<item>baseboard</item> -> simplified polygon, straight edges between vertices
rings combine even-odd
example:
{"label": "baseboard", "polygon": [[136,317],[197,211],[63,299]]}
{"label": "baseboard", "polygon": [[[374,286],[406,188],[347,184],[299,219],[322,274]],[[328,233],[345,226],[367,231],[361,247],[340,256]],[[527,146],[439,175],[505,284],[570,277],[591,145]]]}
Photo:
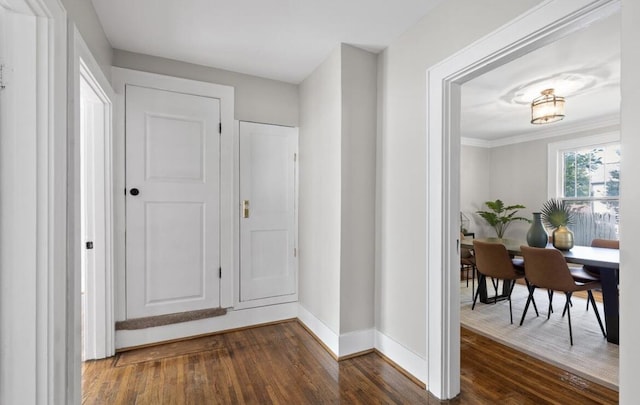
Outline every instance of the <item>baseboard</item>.
{"label": "baseboard", "polygon": [[369,329],[367,330],[357,331],[344,334],[341,334],[339,338],[339,358],[340,360],[351,357],[357,354],[371,352],[375,347],[375,329]]}
{"label": "baseboard", "polygon": [[403,372],[407,373],[409,377],[412,377],[423,384],[427,384],[427,361],[415,353],[379,331],[375,331],[375,347],[377,351],[397,366],[401,368]]}
{"label": "baseboard", "polygon": [[330,353],[334,358],[339,359],[339,342],[340,344],[339,336],[332,330],[305,308],[301,305],[297,304],[298,308],[298,318],[305,328],[317,338]]}
{"label": "baseboard", "polygon": [[116,330],[116,350],[121,350],[127,348],[147,345],[159,342],[169,341],[189,337],[235,329],[249,326],[294,318],[298,317],[298,303],[287,303],[241,310],[228,310],[227,314],[223,316],[198,320],[187,322],[143,329],[133,330]]}

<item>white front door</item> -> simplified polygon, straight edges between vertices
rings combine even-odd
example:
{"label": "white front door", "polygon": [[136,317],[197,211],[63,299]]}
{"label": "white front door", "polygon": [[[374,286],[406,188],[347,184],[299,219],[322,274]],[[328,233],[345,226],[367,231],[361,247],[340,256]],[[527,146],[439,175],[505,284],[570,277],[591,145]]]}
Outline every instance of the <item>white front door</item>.
{"label": "white front door", "polygon": [[220,104],[218,99],[136,86],[126,85],[126,96],[126,313],[127,319],[195,310],[220,306],[220,284],[219,280],[220,252],[219,210]]}
{"label": "white front door", "polygon": [[270,302],[282,302],[297,300],[296,207],[296,159],[298,139],[297,129],[288,127],[244,122],[240,122],[240,199],[241,203],[240,220],[240,302],[273,298]]}

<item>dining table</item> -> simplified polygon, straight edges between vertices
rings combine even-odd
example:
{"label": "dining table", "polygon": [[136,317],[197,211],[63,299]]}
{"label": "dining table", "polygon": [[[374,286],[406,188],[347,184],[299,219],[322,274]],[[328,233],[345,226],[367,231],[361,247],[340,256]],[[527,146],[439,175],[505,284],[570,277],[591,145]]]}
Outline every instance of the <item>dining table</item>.
{"label": "dining table", "polygon": [[[613,249],[576,245],[569,250],[560,250],[567,262],[599,268],[602,290],[602,296],[606,329],[608,342],[619,344],[619,307],[618,278],[620,257],[618,249]],[[465,238],[460,241],[460,246],[464,248],[473,249],[473,241],[477,240],[485,242],[503,244],[511,256],[521,256],[521,246],[527,246],[527,242],[515,239],[495,238]],[[484,297],[485,301],[490,302],[484,285]],[[545,248],[549,249],[556,249],[550,242]]]}

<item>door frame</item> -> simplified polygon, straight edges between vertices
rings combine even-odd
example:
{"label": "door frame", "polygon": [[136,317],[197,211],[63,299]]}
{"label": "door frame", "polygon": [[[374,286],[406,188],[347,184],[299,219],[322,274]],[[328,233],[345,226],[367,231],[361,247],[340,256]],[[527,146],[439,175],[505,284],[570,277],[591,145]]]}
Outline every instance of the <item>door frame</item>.
{"label": "door frame", "polygon": [[[220,118],[222,126],[220,145],[220,262],[222,270],[222,276],[220,280],[220,306],[226,308],[233,307],[233,277],[235,261],[233,251],[234,236],[233,219],[234,200],[233,196],[234,178],[233,138],[234,130],[233,118],[234,110],[234,87],[122,68],[112,67],[112,82],[116,100],[114,133],[113,171],[114,190],[118,191],[114,196],[114,224],[115,282],[114,309],[115,321],[126,320],[126,255],[125,232],[126,228],[125,189],[125,88],[127,84],[220,99]],[[118,333],[116,333],[116,347],[118,347]],[[165,339],[175,338],[167,335]],[[194,333],[205,333],[193,330]]]}
{"label": "door frame", "polygon": [[234,309],[237,310],[298,301],[299,259],[299,251],[296,255],[296,266],[295,270],[296,286],[296,290],[295,294],[288,295],[286,300],[281,297],[274,297],[258,299],[244,302],[240,300],[240,244],[241,240],[240,227],[241,204],[240,189],[240,125],[242,122],[277,126],[284,126],[288,128],[294,128],[296,131],[297,142],[296,151],[296,160],[294,166],[294,221],[293,228],[294,246],[297,252],[299,247],[298,240],[298,220],[299,186],[299,163],[300,159],[299,148],[299,128],[284,125],[242,120],[234,120],[234,138],[233,142],[234,158],[234,177],[235,179],[233,187],[234,208],[233,215],[234,220],[233,227],[234,236],[233,241],[233,251],[235,267],[234,270]]}
{"label": "door frame", "polygon": [[[73,139],[69,152],[69,208],[68,215],[74,220],[74,227],[70,229],[70,237],[76,253],[71,259],[71,264],[75,270],[73,280],[75,293],[71,300],[74,313],[75,337],[79,343],[84,338],[85,351],[93,353],[89,358],[105,358],[115,354],[115,329],[113,301],[113,219],[112,206],[114,192],[112,178],[113,107],[114,93],[108,80],[74,24],[70,22],[68,27],[69,37],[69,91],[70,96],[69,114],[70,135]],[[104,105],[104,121],[102,151],[104,158],[104,166],[95,168],[104,180],[104,215],[96,224],[96,231],[104,241],[104,272],[96,273],[92,277],[96,282],[89,282],[86,293],[93,303],[86,308],[85,319],[93,319],[91,323],[82,323],[81,282],[81,258],[84,253],[84,244],[81,233],[81,163],[80,84],[81,77],[89,84]],[[78,355],[81,359],[81,348],[77,347]],[[86,334],[82,336],[82,327]]]}
{"label": "door frame", "polygon": [[458,267],[459,255],[457,244],[459,237],[460,160],[460,88],[463,83],[488,71],[584,27],[591,22],[612,14],[620,10],[620,0],[547,0],[480,40],[426,71],[427,87],[427,148],[426,152],[427,172],[426,270],[427,274],[427,378],[428,388],[437,398],[446,399],[452,398],[460,393],[460,319],[458,273],[450,270]]}
{"label": "door frame", "polygon": [[[35,17],[36,36],[26,46],[21,42],[21,51],[32,54],[34,59],[20,75],[29,74],[29,84],[36,92],[21,91],[10,103],[22,113],[35,118],[24,131],[13,131],[2,135],[3,141],[14,142],[12,150],[0,150],[0,161],[16,163],[17,171],[0,171],[0,184],[10,189],[19,186],[20,193],[2,193],[3,212],[10,205],[10,215],[2,214],[3,228],[0,232],[1,272],[18,268],[10,277],[2,277],[2,293],[0,307],[0,346],[11,349],[3,352],[0,364],[0,403],[79,403],[80,378],[73,353],[66,350],[74,326],[70,321],[67,292],[72,287],[67,281],[73,270],[67,267],[67,140],[67,24],[66,13],[58,0],[0,0],[0,7],[22,15]],[[18,76],[4,78],[8,87],[25,89]]]}

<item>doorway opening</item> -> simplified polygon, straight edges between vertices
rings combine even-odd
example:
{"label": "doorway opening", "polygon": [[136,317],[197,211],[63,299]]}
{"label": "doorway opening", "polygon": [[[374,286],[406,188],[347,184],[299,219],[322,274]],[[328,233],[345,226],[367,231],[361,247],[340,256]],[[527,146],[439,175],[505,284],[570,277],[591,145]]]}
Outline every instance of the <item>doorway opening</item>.
{"label": "doorway opening", "polygon": [[110,247],[109,228],[110,192],[108,152],[109,148],[111,113],[110,101],[101,86],[91,73],[84,61],[80,58],[78,84],[79,89],[80,135],[80,201],[81,283],[81,360],[98,359],[111,355],[109,338],[110,328],[107,321],[108,305],[111,301],[104,287],[109,285]]}
{"label": "doorway opening", "polygon": [[450,270],[458,268],[459,261],[460,165],[460,105],[462,84],[490,70],[618,11],[621,4],[617,0],[579,1],[571,4],[556,0],[545,2],[507,25],[437,65],[427,70],[427,100],[432,100],[427,107],[427,223],[427,289],[429,297],[427,311],[427,346],[429,390],[440,399],[454,398],[460,391],[460,333],[459,272]]}

